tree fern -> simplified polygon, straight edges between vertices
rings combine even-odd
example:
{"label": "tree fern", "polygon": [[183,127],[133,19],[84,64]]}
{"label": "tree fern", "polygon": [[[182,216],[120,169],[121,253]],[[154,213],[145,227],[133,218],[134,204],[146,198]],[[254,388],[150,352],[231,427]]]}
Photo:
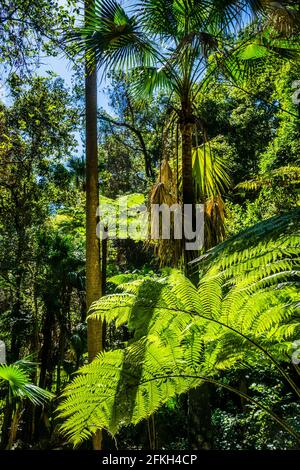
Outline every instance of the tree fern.
{"label": "tree fern", "polygon": [[300,181],[300,168],[297,166],[284,166],[274,170],[264,173],[258,176],[257,178],[239,183],[236,187],[237,189],[247,191],[256,191],[266,187],[271,187],[275,184],[280,186],[284,186],[299,185]]}
{"label": "tree fern", "polygon": [[300,329],[299,312],[300,299],[299,290],[299,211],[261,223],[210,251],[201,261],[201,279],[197,288],[177,270],[162,279],[136,279],[121,285],[122,292],[102,298],[93,305],[90,315],[94,318],[127,325],[132,336],[123,348],[101,354],[95,361],[81,369],[79,374],[66,389],[58,414],[64,421],[62,429],[76,445],[100,428],[105,428],[114,434],[123,426],[147,418],[172,396],[186,391],[206,381],[218,382],[218,372],[233,368],[246,368],[265,362],[276,367],[299,396],[300,392],[281,364],[285,361],[290,361],[291,342],[299,336]]}

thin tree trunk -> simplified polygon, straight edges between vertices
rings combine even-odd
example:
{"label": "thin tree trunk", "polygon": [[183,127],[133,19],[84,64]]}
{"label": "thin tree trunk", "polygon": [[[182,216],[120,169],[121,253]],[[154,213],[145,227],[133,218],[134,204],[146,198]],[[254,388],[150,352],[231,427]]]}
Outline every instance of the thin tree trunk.
{"label": "thin tree trunk", "polygon": [[156,450],[157,448],[157,436],[155,422],[155,418],[153,414],[147,421],[147,427],[149,443],[149,449],[152,450]]}
{"label": "thin tree trunk", "polygon": [[16,405],[16,408],[14,412],[13,413],[11,425],[10,429],[8,445],[7,444],[6,450],[11,450],[16,440],[18,430],[19,420],[20,422],[21,412],[20,405]]}
{"label": "thin tree trunk", "polygon": [[[108,247],[108,238],[103,238],[102,243],[102,295],[105,295],[106,293],[107,272],[107,267]],[[106,226],[105,228],[106,232],[108,229]]]}
{"label": "thin tree trunk", "polygon": [[33,354],[39,352],[40,348],[39,335],[39,330],[38,309],[38,296],[36,278],[36,273],[34,273],[33,286],[33,314],[34,312],[33,318],[34,316],[33,323],[33,329],[31,341],[31,350]]}
{"label": "thin tree trunk", "polygon": [[13,413],[13,407],[10,402],[8,398],[7,397],[4,412],[3,421],[1,429],[1,442],[0,449],[4,451],[7,447],[9,443],[10,433],[10,429],[12,421]]}
{"label": "thin tree trunk", "polygon": [[[21,310],[21,293],[22,277],[22,273],[20,268],[18,268],[16,276],[16,298],[13,305],[12,311],[12,315],[13,323],[11,335],[11,345],[10,358],[11,362],[15,362],[19,359],[20,355],[21,343],[20,336],[21,330],[20,332]],[[18,255],[17,260],[21,259]]]}
{"label": "thin tree trunk", "polygon": [[[106,295],[107,271],[107,266],[108,246],[108,238],[103,238],[102,243],[102,295]],[[107,326],[106,321],[103,321],[103,326],[102,324],[103,329],[102,334],[102,340],[103,350],[107,349],[106,348],[106,332]],[[107,230],[107,227],[104,229]]]}
{"label": "thin tree trunk", "polygon": [[[100,257],[100,242],[96,235],[97,219],[97,210],[99,203],[98,172],[97,124],[97,81],[96,64],[94,63],[94,70],[86,68],[85,88],[86,110],[86,296],[87,310],[94,301],[98,300],[102,293],[102,283]],[[88,331],[87,336],[89,361],[93,360],[97,354],[103,350],[102,335],[102,326],[101,322],[93,320],[88,320]],[[102,434],[99,430],[94,436],[93,441],[93,446],[94,450],[100,450],[102,446]],[[85,11],[94,6],[94,0],[85,0]]]}
{"label": "thin tree trunk", "polygon": [[52,348],[53,344],[52,341],[53,337],[52,333],[54,329],[55,323],[54,312],[53,314],[52,306],[48,306],[45,315],[42,331],[43,342],[40,353],[40,367],[39,386],[42,388],[51,388],[52,381],[53,361]]}
{"label": "thin tree trunk", "polygon": [[207,450],[211,449],[212,442],[211,425],[212,427],[211,418],[212,407],[211,404],[212,398],[211,394],[212,390],[211,384],[205,383],[195,389],[193,389],[188,392],[189,408],[188,418],[189,426],[189,445],[192,450]]}
{"label": "thin tree trunk", "polygon": [[[37,268],[36,266],[33,272],[32,283],[32,293],[33,315],[33,324],[30,343],[30,353],[39,357],[40,353],[39,328],[39,323],[38,316],[39,311],[38,306],[38,300],[37,277]],[[27,443],[32,443],[34,438],[35,430],[36,408],[32,402],[28,402],[24,404],[24,409],[23,413],[24,421],[22,428],[21,440]],[[34,384],[37,383],[38,375],[38,370],[39,369],[35,368],[31,375],[32,381]]]}

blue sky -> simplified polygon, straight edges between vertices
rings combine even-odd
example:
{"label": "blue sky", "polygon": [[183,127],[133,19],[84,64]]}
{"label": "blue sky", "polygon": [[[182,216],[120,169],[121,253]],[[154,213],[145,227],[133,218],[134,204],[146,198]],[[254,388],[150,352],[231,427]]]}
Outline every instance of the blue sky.
{"label": "blue sky", "polygon": [[[37,70],[37,74],[42,75],[46,75],[46,71],[51,71],[55,73],[59,76],[63,78],[67,86],[71,87],[72,83],[72,66],[70,62],[62,55],[58,57],[45,57],[41,60],[42,64]],[[98,80],[98,106],[104,108],[108,110],[108,102],[106,94],[104,89],[110,84],[107,82]],[[9,101],[5,87],[4,83],[0,84],[0,97],[3,101],[7,102]],[[121,4],[126,7],[135,2],[132,0],[120,0]],[[66,0],[58,0],[61,4],[66,6],[67,4]],[[81,5],[83,3],[80,1]]]}
{"label": "blue sky", "polygon": [[[67,87],[72,88],[72,78],[73,74],[72,67],[72,63],[62,54],[56,57],[50,56],[40,58],[41,65],[36,69],[35,74],[42,76],[46,76],[48,71],[53,72],[64,80]],[[98,107],[106,109],[107,111],[114,112],[109,108],[106,90],[110,83],[104,79],[100,81],[98,77]],[[0,100],[9,106],[11,99],[5,83],[7,75],[4,70],[0,68]],[[78,156],[81,156],[83,149],[80,134],[75,133],[78,143]],[[67,5],[66,4],[65,0],[60,0],[60,3]],[[102,73],[98,73],[99,77],[101,77]],[[129,0],[125,0],[126,4]]]}
{"label": "blue sky", "polygon": [[[60,57],[48,57],[43,60],[43,65],[39,69],[39,73],[43,75],[48,70],[52,71],[63,78],[68,86],[71,86],[72,74],[72,67],[70,62],[66,58],[61,55]],[[110,84],[104,80],[100,81],[98,78],[98,106],[103,108],[108,109],[108,102],[106,94],[104,89]],[[133,0],[119,0],[121,4],[125,7],[135,3]],[[66,6],[67,2],[64,0],[59,0],[59,3]]]}
{"label": "blue sky", "polygon": [[[41,75],[46,75],[47,71],[51,71],[55,73],[59,76],[63,78],[67,86],[70,87],[72,86],[72,66],[71,62],[62,55],[58,57],[47,57],[42,60],[42,64],[36,72]],[[105,80],[100,82],[98,78],[98,106],[103,108],[108,109],[108,102],[105,89],[109,85]]]}
{"label": "blue sky", "polygon": [[[65,57],[62,54],[57,57],[46,57],[42,60],[42,64],[36,72],[40,75],[46,75],[47,71],[51,71],[64,79],[65,83],[68,87],[72,87],[72,65],[70,61]],[[105,89],[109,86],[109,82],[105,80],[105,78],[100,81],[100,77],[102,77],[101,71],[98,75],[98,107],[103,108],[113,113],[113,110],[109,108],[107,94]],[[78,149],[79,155],[82,151],[82,144],[78,133],[77,138],[79,144]],[[119,2],[125,6],[129,6],[132,0],[122,0]],[[66,0],[60,0],[60,4],[66,5]]]}

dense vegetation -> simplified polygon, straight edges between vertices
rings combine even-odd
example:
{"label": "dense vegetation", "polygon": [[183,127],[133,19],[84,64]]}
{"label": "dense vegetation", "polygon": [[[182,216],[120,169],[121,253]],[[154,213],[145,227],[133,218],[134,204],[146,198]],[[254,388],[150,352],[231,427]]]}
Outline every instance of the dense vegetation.
{"label": "dense vegetation", "polygon": [[[3,96],[0,102],[0,340],[5,343],[6,356],[0,365],[0,440],[2,449],[98,449],[300,449],[300,316],[299,312],[300,182],[300,81],[299,6],[295,0],[280,2],[233,0],[144,0],[120,6],[115,0],[80,2],[0,0],[0,65]],[[204,206],[204,244],[200,250],[187,251],[184,237],[178,240],[172,230],[170,239],[150,239],[153,223],[147,219],[147,237],[125,235],[118,226],[119,237],[114,238],[113,211],[120,211],[137,234],[142,213],[153,204],[197,204]],[[69,88],[58,74],[42,71],[41,63],[59,59],[71,63],[72,84]],[[97,106],[97,70],[99,89],[106,79],[108,106]],[[95,237],[98,222],[108,237]]]}

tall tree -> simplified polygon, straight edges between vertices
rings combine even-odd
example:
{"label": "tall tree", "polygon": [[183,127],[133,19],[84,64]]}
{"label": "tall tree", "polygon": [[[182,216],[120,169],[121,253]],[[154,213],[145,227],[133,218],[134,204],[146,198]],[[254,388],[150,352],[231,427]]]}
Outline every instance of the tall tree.
{"label": "tall tree", "polygon": [[[96,67],[86,67],[85,90],[86,110],[86,298],[87,308],[89,309],[92,303],[101,297],[102,293],[102,276],[100,260],[100,241],[96,235],[97,222],[98,222],[97,212],[99,204],[98,161],[97,128],[97,76]],[[103,332],[102,323],[96,320],[88,319],[88,351],[89,361],[92,361],[103,348]],[[101,449],[102,436],[100,430],[93,436],[93,446],[95,450]],[[86,21],[88,21],[88,17],[90,10],[94,5],[94,0],[85,0]]]}
{"label": "tall tree", "polygon": [[10,78],[11,106],[0,105],[0,126],[1,130],[0,147],[0,278],[7,287],[2,289],[9,295],[11,308],[7,309],[11,320],[10,333],[10,345],[8,354],[11,361],[18,360],[23,352],[25,338],[31,335],[35,316],[32,309],[31,296],[27,295],[36,285],[35,273],[39,268],[36,262],[37,253],[36,236],[54,206],[62,202],[62,181],[54,176],[59,173],[61,179],[63,165],[58,165],[58,160],[70,154],[74,149],[76,142],[72,134],[76,127],[77,112],[73,107],[72,99],[59,79],[32,77],[29,81],[20,79],[16,74]]}

